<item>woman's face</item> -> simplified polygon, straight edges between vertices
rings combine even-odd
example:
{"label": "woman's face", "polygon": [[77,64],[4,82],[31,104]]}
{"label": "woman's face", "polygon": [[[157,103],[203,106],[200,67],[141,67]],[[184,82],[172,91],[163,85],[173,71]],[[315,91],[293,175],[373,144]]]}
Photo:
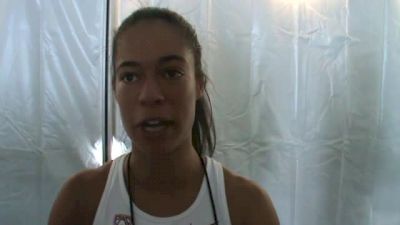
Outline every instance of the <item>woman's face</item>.
{"label": "woman's face", "polygon": [[193,53],[179,30],[175,27],[161,20],[144,20],[123,31],[117,43],[115,62],[116,67],[115,82],[115,96],[119,105],[124,126],[129,136],[134,141],[136,150],[145,151],[162,151],[167,153],[179,147],[188,148],[192,143],[191,133],[194,120],[196,100],[202,95],[202,86],[196,78],[195,73]]}

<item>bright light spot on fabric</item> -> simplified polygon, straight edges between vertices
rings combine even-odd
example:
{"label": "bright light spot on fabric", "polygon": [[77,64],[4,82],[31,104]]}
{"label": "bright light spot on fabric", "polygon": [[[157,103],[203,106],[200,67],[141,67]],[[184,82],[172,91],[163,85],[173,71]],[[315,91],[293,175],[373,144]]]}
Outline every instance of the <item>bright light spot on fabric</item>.
{"label": "bright light spot on fabric", "polygon": [[[111,160],[112,160],[125,153],[129,151],[124,143],[118,140],[117,140],[114,136],[112,140],[111,155]],[[96,141],[95,145],[95,149],[94,154],[96,162],[97,162],[101,165],[103,162],[103,146],[102,139],[100,139]]]}

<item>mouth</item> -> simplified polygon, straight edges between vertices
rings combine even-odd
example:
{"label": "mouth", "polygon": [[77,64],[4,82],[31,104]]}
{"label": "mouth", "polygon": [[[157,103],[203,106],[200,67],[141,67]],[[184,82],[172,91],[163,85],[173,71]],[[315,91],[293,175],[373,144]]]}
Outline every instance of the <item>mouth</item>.
{"label": "mouth", "polygon": [[139,127],[141,127],[144,131],[149,132],[159,132],[165,129],[169,126],[173,124],[173,121],[171,120],[166,119],[162,118],[149,118],[151,119],[146,119],[139,123]]}

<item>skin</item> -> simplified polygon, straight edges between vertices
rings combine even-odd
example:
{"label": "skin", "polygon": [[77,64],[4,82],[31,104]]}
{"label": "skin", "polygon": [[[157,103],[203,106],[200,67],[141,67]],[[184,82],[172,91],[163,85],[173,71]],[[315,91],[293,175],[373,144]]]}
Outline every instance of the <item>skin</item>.
{"label": "skin", "polygon": [[[135,151],[132,158],[130,168],[135,180],[135,204],[144,211],[155,216],[165,217],[175,215],[183,211],[190,206],[196,197],[201,185],[203,177],[202,167],[199,158],[192,145],[191,138],[191,131],[194,119],[195,101],[203,95],[203,85],[195,75],[193,54],[177,28],[160,20],[144,20],[129,28],[121,35],[117,48],[116,63],[117,72],[114,87],[115,96],[120,108],[124,126],[129,136],[135,140]],[[92,224],[106,181],[111,164],[110,161],[100,168],[83,171],[71,177],[63,187],[53,206],[49,220],[49,225],[79,224],[86,225]],[[228,170],[223,167],[226,192],[231,221],[233,225],[255,224],[268,224],[275,225],[280,224],[271,201],[266,192],[255,183]],[[141,121],[153,117],[162,117],[173,121],[170,125],[157,132],[148,132],[138,125]],[[127,178],[127,161],[124,161],[124,174],[125,182],[133,177]]]}

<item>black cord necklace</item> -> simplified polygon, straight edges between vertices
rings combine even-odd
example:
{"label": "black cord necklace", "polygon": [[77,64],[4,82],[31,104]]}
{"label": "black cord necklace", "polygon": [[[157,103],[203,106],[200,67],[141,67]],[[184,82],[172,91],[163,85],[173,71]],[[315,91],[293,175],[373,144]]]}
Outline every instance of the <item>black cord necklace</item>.
{"label": "black cord necklace", "polygon": [[[128,177],[127,181],[129,201],[130,205],[130,216],[131,224],[134,225],[134,215],[133,211],[134,193],[134,176],[133,179],[133,184],[132,188],[133,196],[131,194],[130,189],[131,191],[130,182],[130,166],[131,156],[132,152],[130,152],[128,156],[128,164],[127,173]],[[214,219],[215,223],[213,224],[217,225],[219,224],[217,218],[216,212],[215,205],[211,189],[208,175],[205,164],[202,158],[198,152],[198,155],[200,159],[206,179],[208,188],[209,195],[212,206]]]}

